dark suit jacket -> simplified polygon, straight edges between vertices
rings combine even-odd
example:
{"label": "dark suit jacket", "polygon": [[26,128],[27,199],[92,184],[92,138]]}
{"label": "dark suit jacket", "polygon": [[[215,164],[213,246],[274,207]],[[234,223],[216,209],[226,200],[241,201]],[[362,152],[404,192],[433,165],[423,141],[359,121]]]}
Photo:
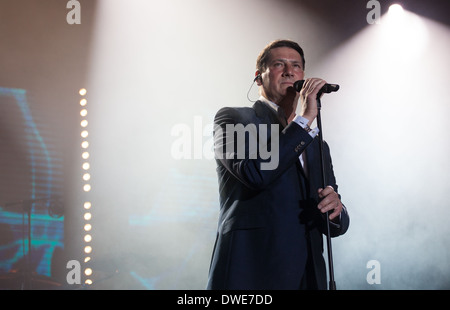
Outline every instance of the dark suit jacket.
{"label": "dark suit jacket", "polygon": [[[317,209],[318,198],[317,189],[322,187],[318,138],[313,138],[300,126],[293,122],[283,128],[276,112],[265,103],[258,101],[252,107],[224,108],[218,111],[214,119],[215,129],[214,137],[219,184],[220,206],[218,229],[211,262],[207,289],[299,289],[306,266],[316,281],[318,289],[327,289],[326,270],[323,255],[323,234],[327,232],[324,217]],[[279,160],[276,169],[261,169],[261,163],[271,161],[260,156],[252,156],[249,144],[250,138],[245,140],[245,158],[237,152],[228,152],[225,146],[231,143],[235,151],[238,146],[237,137],[233,142],[229,135],[230,129],[226,124],[256,124],[258,138],[260,137],[260,124],[268,128],[267,139],[269,145],[277,145],[270,142],[278,140]],[[330,222],[331,237],[335,237],[345,233],[349,225],[349,217],[345,206],[338,225]],[[328,145],[324,142],[324,158],[327,183],[337,189]],[[299,155],[306,149],[308,176],[306,176],[299,162]],[[270,128],[272,123],[280,125],[279,134]]]}

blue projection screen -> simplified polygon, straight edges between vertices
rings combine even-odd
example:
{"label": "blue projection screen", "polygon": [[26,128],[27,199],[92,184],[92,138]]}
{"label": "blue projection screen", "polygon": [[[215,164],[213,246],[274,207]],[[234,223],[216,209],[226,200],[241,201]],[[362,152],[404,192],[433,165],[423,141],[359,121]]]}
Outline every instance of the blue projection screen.
{"label": "blue projection screen", "polygon": [[[58,134],[45,119],[47,115],[44,110],[35,105],[33,110],[28,102],[27,90],[0,87],[0,194],[0,283],[1,289],[20,289],[22,274],[26,271],[34,278],[52,279],[52,260],[55,254],[62,252],[64,241],[64,225],[61,198],[63,190],[62,156],[57,147],[56,139]],[[31,256],[29,251],[31,239]]]}

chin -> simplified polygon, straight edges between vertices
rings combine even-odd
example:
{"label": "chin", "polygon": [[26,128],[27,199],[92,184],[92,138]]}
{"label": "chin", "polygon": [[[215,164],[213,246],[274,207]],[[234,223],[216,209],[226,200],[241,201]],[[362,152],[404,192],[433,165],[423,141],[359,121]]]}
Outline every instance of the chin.
{"label": "chin", "polygon": [[294,90],[293,86],[289,86],[285,87],[282,91],[279,92],[284,96],[287,95],[289,93],[295,92],[295,88]]}

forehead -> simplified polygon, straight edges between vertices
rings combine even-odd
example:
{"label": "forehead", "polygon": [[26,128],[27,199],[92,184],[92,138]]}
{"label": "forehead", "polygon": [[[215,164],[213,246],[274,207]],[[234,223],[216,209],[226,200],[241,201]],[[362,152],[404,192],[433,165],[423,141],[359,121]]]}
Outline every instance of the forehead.
{"label": "forehead", "polygon": [[303,61],[301,56],[295,49],[288,47],[278,47],[276,48],[271,49],[270,54],[269,62],[282,59],[285,60],[299,62]]}

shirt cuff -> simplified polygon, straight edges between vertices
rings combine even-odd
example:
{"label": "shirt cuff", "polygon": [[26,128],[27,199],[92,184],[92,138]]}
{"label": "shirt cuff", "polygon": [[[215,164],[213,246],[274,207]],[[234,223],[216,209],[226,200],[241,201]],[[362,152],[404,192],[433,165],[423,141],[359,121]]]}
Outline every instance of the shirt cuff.
{"label": "shirt cuff", "polygon": [[[308,124],[309,120],[299,115],[296,115],[293,120],[295,122],[303,128],[305,128],[303,129],[309,128],[307,124]],[[316,127],[309,131],[309,135],[314,138],[319,132],[319,129]]]}

